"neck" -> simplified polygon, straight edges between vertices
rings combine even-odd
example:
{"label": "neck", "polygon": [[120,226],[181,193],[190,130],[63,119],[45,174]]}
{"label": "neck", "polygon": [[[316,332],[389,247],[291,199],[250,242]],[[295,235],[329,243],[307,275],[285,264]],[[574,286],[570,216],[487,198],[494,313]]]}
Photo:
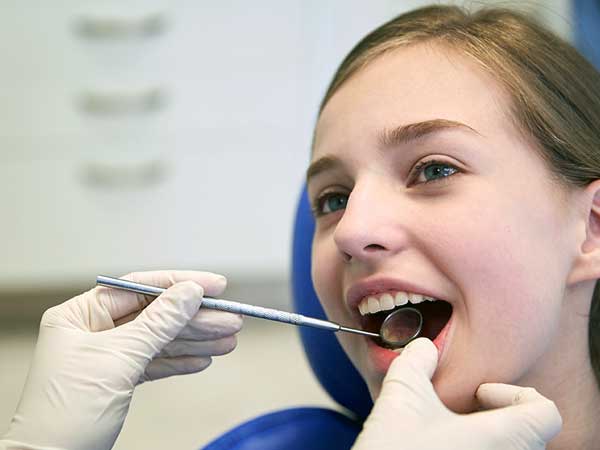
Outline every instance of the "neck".
{"label": "neck", "polygon": [[561,319],[560,332],[550,344],[549,349],[530,372],[518,381],[517,385],[534,387],[544,396],[554,401],[561,414],[563,421],[562,431],[547,445],[547,450],[572,450],[593,448],[600,439],[600,428],[597,423],[600,418],[600,391],[591,365],[588,340],[590,293],[588,293],[587,302],[583,300],[578,303],[577,299],[567,298]]}

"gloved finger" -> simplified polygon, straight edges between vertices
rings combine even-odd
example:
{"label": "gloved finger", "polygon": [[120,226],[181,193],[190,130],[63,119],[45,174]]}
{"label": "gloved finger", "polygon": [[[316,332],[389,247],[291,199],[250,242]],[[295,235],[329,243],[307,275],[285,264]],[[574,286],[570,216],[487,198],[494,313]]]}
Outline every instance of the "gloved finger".
{"label": "gloved finger", "polygon": [[428,338],[418,338],[407,345],[402,352],[392,363],[384,379],[380,395],[375,404],[374,411],[383,415],[392,414],[396,417],[401,418],[402,425],[408,427],[424,420],[429,421],[434,414],[447,411],[435,392],[430,380],[437,366],[438,356],[437,348]]}
{"label": "gloved finger", "polygon": [[[143,310],[137,310],[133,312],[113,321],[114,326],[116,327],[129,322],[133,321],[142,311]],[[150,297],[147,298],[149,298],[148,305],[150,301]]]}
{"label": "gloved finger", "polygon": [[164,378],[171,376],[188,374],[200,372],[210,366],[212,362],[212,358],[207,356],[206,357],[190,356],[183,356],[174,358],[156,358],[148,364],[143,374],[138,382],[140,384],[146,381],[151,381]]}
{"label": "gloved finger", "polygon": [[529,387],[524,387],[500,383],[485,383],[480,385],[476,393],[476,397],[481,406],[485,409],[495,409],[520,404],[541,400],[548,400],[533,388]]}
{"label": "gloved finger", "polygon": [[237,344],[237,340],[236,336],[230,336],[220,339],[208,341],[197,341],[180,339],[176,339],[166,345],[157,355],[158,358],[163,357],[196,356],[202,357],[205,356],[216,356],[228,354],[234,350]]}
{"label": "gloved finger", "polygon": [[[137,272],[128,274],[120,278],[159,287],[168,288],[177,283],[190,280],[195,282],[204,288],[205,295],[210,296],[220,295],[226,287],[227,279],[221,275],[208,272],[164,270],[160,271]],[[104,310],[115,322],[124,323],[123,318],[128,317],[132,318],[154,300],[154,297],[105,287],[98,287],[89,292],[96,294],[88,300],[98,309]]]}
{"label": "gloved finger", "polygon": [[236,334],[241,330],[243,323],[242,315],[221,311],[201,307],[199,311],[190,321],[187,326],[183,329],[178,338],[202,341],[203,340],[215,340]]}
{"label": "gloved finger", "polygon": [[[205,308],[201,307],[197,314],[193,317],[177,338],[193,340],[214,340],[229,336],[237,333],[241,330],[243,323],[243,316],[239,314]],[[142,312],[136,311],[114,322],[115,326],[132,321]]]}
{"label": "gloved finger", "polygon": [[198,312],[203,294],[203,288],[191,280],[173,285],[142,311],[136,319],[111,331],[117,341],[112,345],[119,345],[121,350],[143,367],[169,343],[176,338],[194,315]]}
{"label": "gloved finger", "polygon": [[392,363],[386,376],[391,381],[396,378],[408,379],[410,377],[417,379],[425,378],[430,381],[437,367],[438,357],[437,349],[431,340],[423,337],[414,340],[407,345],[396,359]]}
{"label": "gloved finger", "polygon": [[550,400],[540,394],[533,388],[497,383],[487,383],[481,385],[476,392],[476,397],[483,408],[494,408],[494,411],[486,411],[494,414],[494,420],[502,421],[513,430],[519,430],[522,437],[534,442],[538,439],[545,443],[554,437],[560,430],[562,426],[562,419],[556,405]]}

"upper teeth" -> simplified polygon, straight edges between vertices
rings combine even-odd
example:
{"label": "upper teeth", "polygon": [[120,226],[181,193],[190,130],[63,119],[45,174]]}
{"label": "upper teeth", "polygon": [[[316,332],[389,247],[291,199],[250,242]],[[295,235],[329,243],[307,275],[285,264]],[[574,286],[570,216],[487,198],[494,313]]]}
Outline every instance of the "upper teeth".
{"label": "upper teeth", "polygon": [[385,293],[366,297],[361,300],[358,306],[361,315],[372,314],[381,311],[394,309],[397,306],[404,305],[408,303],[417,304],[427,300],[428,301],[435,301],[435,298],[418,294],[401,291],[394,293]]}

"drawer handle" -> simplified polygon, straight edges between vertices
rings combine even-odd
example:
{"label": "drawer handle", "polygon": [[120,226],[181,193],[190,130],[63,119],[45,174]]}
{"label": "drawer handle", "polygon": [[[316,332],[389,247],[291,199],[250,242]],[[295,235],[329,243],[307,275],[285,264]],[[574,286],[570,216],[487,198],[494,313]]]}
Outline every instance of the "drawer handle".
{"label": "drawer handle", "polygon": [[166,103],[167,96],[165,90],[159,87],[151,87],[137,90],[124,90],[105,91],[97,90],[85,92],[81,95],[80,104],[81,109],[86,112],[92,114],[106,114],[110,115],[132,113],[145,113],[160,110]]}
{"label": "drawer handle", "polygon": [[168,172],[166,160],[161,159],[151,159],[151,160],[132,162],[116,161],[100,161],[88,162],[84,167],[83,174],[85,184],[95,187],[100,187],[113,189],[128,188],[142,188],[156,185],[164,181]]}
{"label": "drawer handle", "polygon": [[76,19],[75,28],[78,34],[86,38],[97,39],[119,39],[135,37],[140,37],[144,38],[157,36],[165,32],[168,26],[168,21],[165,13],[161,12],[154,12],[141,16],[131,17],[115,15],[84,15]]}

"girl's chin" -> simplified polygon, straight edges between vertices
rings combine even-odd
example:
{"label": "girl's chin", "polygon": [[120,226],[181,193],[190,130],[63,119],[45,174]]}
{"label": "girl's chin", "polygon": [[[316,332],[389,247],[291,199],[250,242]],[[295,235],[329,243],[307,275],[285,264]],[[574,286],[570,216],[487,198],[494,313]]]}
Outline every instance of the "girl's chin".
{"label": "girl's chin", "polygon": [[437,382],[434,378],[433,385],[436,393],[444,405],[450,410],[458,414],[465,414],[475,412],[481,410],[475,397],[475,389],[466,386],[456,387],[456,385],[450,386],[445,385],[443,382]]}
{"label": "girl's chin", "polygon": [[[479,383],[470,384],[468,380],[462,379],[457,382],[451,375],[445,374],[446,376],[442,377],[434,376],[432,383],[437,396],[448,409],[458,414],[463,414],[475,412],[481,410],[475,398],[475,392]],[[385,372],[373,370],[365,377],[371,398],[375,401],[378,397],[381,391]],[[393,360],[394,356],[390,358]],[[389,355],[385,357],[389,358]]]}

